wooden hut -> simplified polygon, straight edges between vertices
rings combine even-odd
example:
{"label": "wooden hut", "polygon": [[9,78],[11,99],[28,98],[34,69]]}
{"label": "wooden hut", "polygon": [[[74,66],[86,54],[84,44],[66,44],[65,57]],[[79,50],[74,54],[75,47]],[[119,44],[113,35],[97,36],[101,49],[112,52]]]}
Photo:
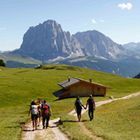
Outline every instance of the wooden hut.
{"label": "wooden hut", "polygon": [[60,83],[58,85],[62,87],[62,89],[53,93],[54,95],[60,99],[62,98],[77,97],[77,96],[86,97],[92,94],[94,96],[105,96],[106,94],[107,87],[103,85],[93,82],[92,81],[90,78],[89,81],[83,80],[84,79],[74,78],[68,78],[67,80]]}

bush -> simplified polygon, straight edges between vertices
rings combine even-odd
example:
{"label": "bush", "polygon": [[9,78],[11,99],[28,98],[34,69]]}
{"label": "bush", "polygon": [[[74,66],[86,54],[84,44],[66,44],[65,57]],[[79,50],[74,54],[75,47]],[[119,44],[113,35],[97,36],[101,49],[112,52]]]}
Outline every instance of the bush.
{"label": "bush", "polygon": [[3,60],[1,58],[0,61],[0,66],[4,66],[5,68],[5,64]]}

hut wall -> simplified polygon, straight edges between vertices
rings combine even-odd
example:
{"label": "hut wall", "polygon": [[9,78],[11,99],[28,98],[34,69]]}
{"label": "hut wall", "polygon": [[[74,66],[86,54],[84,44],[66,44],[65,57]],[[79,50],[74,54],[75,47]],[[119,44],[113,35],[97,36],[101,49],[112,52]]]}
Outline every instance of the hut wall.
{"label": "hut wall", "polygon": [[91,94],[95,96],[104,96],[106,92],[106,88],[96,85],[89,83],[87,83],[82,81],[78,83],[69,87],[70,95],[71,96],[89,96]]}
{"label": "hut wall", "polygon": [[100,96],[105,96],[106,92],[106,88],[105,87],[97,86],[99,85],[94,85],[93,90],[94,95],[97,96],[102,95]]}

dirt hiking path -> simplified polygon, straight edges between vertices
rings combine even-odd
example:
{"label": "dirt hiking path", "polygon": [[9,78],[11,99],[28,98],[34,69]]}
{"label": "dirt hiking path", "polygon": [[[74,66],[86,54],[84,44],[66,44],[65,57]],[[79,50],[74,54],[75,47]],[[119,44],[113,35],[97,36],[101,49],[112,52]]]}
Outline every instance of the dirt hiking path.
{"label": "dirt hiking path", "polygon": [[[102,105],[110,103],[114,101],[127,99],[138,96],[140,96],[140,92],[136,92],[138,93],[134,93],[120,98],[109,99],[107,100],[96,102],[95,103],[96,107],[98,107]],[[69,114],[70,115],[77,116],[76,112],[74,111],[76,110],[72,110]],[[82,114],[86,112],[88,110],[82,109]]]}
{"label": "dirt hiking path", "polygon": [[[50,126],[46,129],[42,129],[42,125],[41,124],[39,128],[38,126],[38,130],[34,131],[32,131],[32,126],[31,122],[28,123],[24,126],[22,136],[22,140],[69,140],[67,136],[63,133],[62,133],[58,127],[58,124],[59,118],[58,118],[54,120],[50,120],[49,125]],[[140,96],[140,92],[132,94],[130,94],[130,95],[119,98],[113,99],[109,99],[104,101],[100,101],[95,103],[96,105],[96,107],[98,107],[102,105],[110,103],[117,100],[121,100],[128,99],[132,97]],[[96,140],[103,140],[102,138],[95,135],[87,129],[83,122],[80,122],[79,124],[86,136],[87,134],[91,139]],[[68,114],[74,116],[76,117],[77,116],[75,110],[73,110]],[[83,109],[82,112],[82,114],[86,112],[88,110]]]}
{"label": "dirt hiking path", "polygon": [[42,129],[42,125],[41,123],[37,130],[33,131],[32,130],[32,124],[31,122],[27,123],[24,127],[22,136],[22,140],[68,140],[67,136],[63,133],[60,130],[57,125],[58,125],[59,118],[52,120],[50,120],[49,125],[50,126],[46,129]]}

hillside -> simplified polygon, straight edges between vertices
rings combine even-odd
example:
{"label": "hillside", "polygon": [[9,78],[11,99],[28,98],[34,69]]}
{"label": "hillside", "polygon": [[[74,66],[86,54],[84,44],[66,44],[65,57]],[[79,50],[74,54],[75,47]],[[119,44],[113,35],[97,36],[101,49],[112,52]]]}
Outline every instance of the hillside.
{"label": "hillside", "polygon": [[0,53],[0,59],[3,59],[7,67],[26,67],[26,68],[30,67],[34,67],[41,63],[41,61],[33,59],[33,58],[28,57],[24,57],[20,55],[15,55],[8,53],[10,52],[6,52],[4,53]]}
{"label": "hillside", "polygon": [[[128,59],[114,60],[106,59],[103,57],[86,57],[82,56],[80,57],[72,58],[62,59],[58,59],[51,61],[50,61],[47,63],[65,64],[69,65],[78,66],[80,67],[94,69],[94,70],[106,72],[120,75],[126,77],[134,77],[138,72],[139,74],[140,69],[139,64],[140,66],[140,61],[138,59],[132,58]],[[130,68],[131,66],[131,70]]]}
{"label": "hillside", "polygon": [[[0,123],[0,134],[1,140],[5,140],[12,139],[16,140],[19,139],[21,132],[21,125],[29,118],[28,113],[29,105],[31,100],[39,97],[41,98],[45,98],[51,105],[53,113],[52,118],[58,117],[68,113],[73,109],[73,103],[75,99],[70,99],[55,101],[56,97],[54,97],[52,93],[61,88],[56,84],[68,78],[68,76],[81,78],[86,79],[92,78],[96,82],[98,82],[107,86],[110,87],[107,92],[107,98],[109,96],[120,97],[139,91],[140,81],[136,79],[129,79],[110,74],[82,68],[69,66],[65,65],[50,65],[44,67],[40,69],[24,69],[18,68],[14,69],[4,68],[0,68],[0,92]],[[94,99],[97,100],[106,99],[104,98],[98,98],[98,97]],[[84,102],[88,98],[83,98]]]}

